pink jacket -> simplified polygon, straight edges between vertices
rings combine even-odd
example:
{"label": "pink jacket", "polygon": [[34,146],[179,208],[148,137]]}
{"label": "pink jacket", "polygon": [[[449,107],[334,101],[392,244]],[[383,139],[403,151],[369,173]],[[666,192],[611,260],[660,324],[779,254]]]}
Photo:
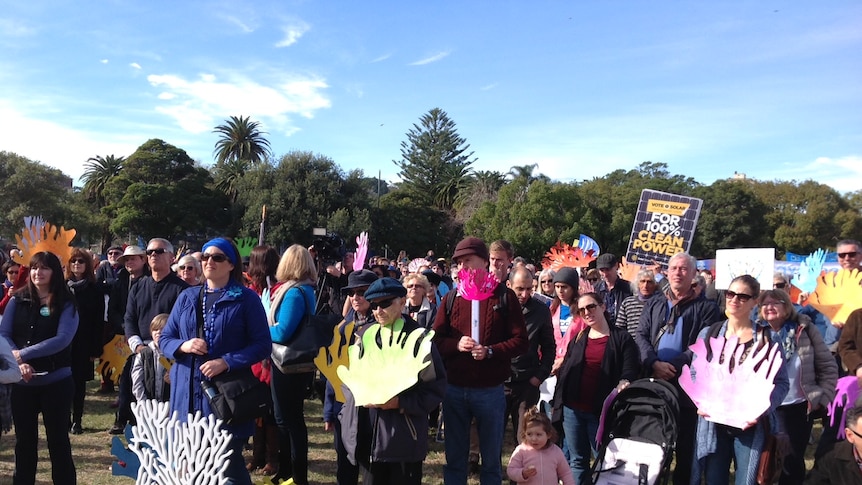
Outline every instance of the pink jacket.
{"label": "pink jacket", "polygon": [[561,305],[554,312],[552,318],[556,349],[556,359],[565,357],[566,352],[569,342],[575,338],[579,332],[586,328],[586,324],[581,317],[574,313],[572,322],[564,336],[560,329],[560,317]]}
{"label": "pink jacket", "polygon": [[[510,479],[520,484],[535,485],[557,485],[561,479],[563,485],[575,485],[575,480],[570,467],[561,449],[557,446],[552,444],[544,449],[536,450],[521,443],[515,450],[507,467],[507,474]],[[527,481],[523,477],[523,470],[530,466],[536,467],[538,473]]]}

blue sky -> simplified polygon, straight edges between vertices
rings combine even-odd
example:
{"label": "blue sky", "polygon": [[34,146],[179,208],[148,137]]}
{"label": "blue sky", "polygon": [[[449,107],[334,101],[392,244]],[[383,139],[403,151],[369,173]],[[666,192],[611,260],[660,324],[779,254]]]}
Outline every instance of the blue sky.
{"label": "blue sky", "polygon": [[829,2],[748,1],[417,2],[215,1],[149,2],[114,0],[96,2],[0,0],[0,148],[54,166],[77,179],[87,158],[97,155],[128,155],[149,138],[160,138],[185,150],[205,166],[212,165],[213,128],[234,114],[260,121],[277,156],[292,150],[308,150],[330,157],[346,171],[357,168],[392,181],[397,179],[396,160],[407,131],[431,108],[438,107],[449,113],[478,159],[474,169],[508,171],[511,166],[539,163],[538,171],[558,180],[585,180],[650,160],[706,183],[741,172],[759,180],[812,178],[843,191],[862,189],[862,2],[837,0]]}

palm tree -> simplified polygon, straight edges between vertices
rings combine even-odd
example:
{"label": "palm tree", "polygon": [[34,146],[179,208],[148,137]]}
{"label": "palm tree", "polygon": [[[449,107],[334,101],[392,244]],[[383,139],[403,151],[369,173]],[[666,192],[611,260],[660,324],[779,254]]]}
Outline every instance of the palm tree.
{"label": "palm tree", "polygon": [[125,161],[125,157],[115,157],[113,154],[106,157],[98,156],[89,158],[85,166],[85,170],[82,176],[82,180],[84,183],[84,192],[89,200],[95,201],[98,209],[105,207],[104,189],[109,180],[118,175],[122,169]]}
{"label": "palm tree", "polygon": [[270,142],[264,137],[266,133],[259,130],[260,123],[256,121],[251,121],[249,117],[241,117],[232,116],[225,123],[216,127],[212,132],[220,134],[220,139],[216,142],[214,152],[217,162],[222,163],[231,160],[245,160],[252,164],[261,163],[270,153]]}
{"label": "palm tree", "polygon": [[110,221],[107,216],[101,213],[106,204],[104,192],[106,186],[110,180],[119,175],[123,168],[125,157],[117,157],[112,154],[106,157],[98,156],[89,158],[85,166],[85,170],[81,177],[84,183],[83,190],[88,200],[95,202],[96,209],[101,230],[101,250],[106,251],[113,239],[113,235],[109,229]]}
{"label": "palm tree", "polygon": [[250,162],[243,159],[232,159],[225,162],[216,164],[215,171],[215,176],[216,188],[226,194],[229,198],[232,204],[235,202],[238,195],[238,189],[237,185],[239,180],[245,173],[248,168]]}

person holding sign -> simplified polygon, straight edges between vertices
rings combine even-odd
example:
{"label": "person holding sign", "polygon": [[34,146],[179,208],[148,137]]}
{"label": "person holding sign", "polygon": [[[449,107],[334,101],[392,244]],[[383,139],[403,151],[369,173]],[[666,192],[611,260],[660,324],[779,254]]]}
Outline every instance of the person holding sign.
{"label": "person holding sign", "polygon": [[[428,414],[438,407],[446,390],[446,374],[439,354],[432,343],[425,347],[411,339],[415,332],[423,336],[426,330],[407,315],[401,314],[406,302],[407,289],[395,279],[386,277],[374,282],[365,292],[377,324],[363,325],[356,330],[357,342],[350,347],[363,347],[361,352],[351,353],[350,367],[362,366],[354,379],[345,379],[345,403],[339,416],[344,444],[351,462],[361,467],[364,485],[391,484],[418,485],[422,484],[422,465],[427,453]],[[409,367],[418,361],[429,364],[418,372],[409,374],[407,382],[399,383],[403,389],[394,396],[390,393],[369,404],[361,399],[375,383],[369,381],[384,379],[399,379],[397,369],[390,368],[396,359],[399,367]],[[380,368],[366,368],[359,360],[375,358],[374,353],[379,355]]]}
{"label": "person holding sign", "polygon": [[[458,290],[447,294],[437,314],[433,328],[436,333],[434,339],[441,353],[448,376],[448,385],[444,402],[446,464],[444,468],[444,482],[449,485],[465,485],[468,473],[469,437],[470,422],[474,417],[477,421],[482,461],[480,479],[483,484],[499,484],[503,481],[501,457],[505,418],[505,400],[503,383],[511,375],[511,359],[528,351],[528,339],[522,310],[516,295],[502,283],[498,283],[492,294],[481,301],[471,301],[464,297],[465,288],[470,288],[472,282],[463,280],[463,275],[486,273],[489,263],[489,251],[483,240],[468,236],[456,246],[453,258],[460,270]],[[474,337],[472,321],[474,303],[478,308],[478,327]]]}

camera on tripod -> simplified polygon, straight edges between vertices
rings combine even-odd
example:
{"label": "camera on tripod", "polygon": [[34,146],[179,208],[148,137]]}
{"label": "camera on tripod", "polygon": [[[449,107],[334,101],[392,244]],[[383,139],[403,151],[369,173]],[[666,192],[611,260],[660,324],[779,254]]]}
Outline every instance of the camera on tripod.
{"label": "camera on tripod", "polygon": [[324,228],[313,228],[314,239],[312,245],[316,258],[326,264],[333,264],[337,262],[342,261],[346,253],[346,248],[341,237],[334,233],[330,233]]}

